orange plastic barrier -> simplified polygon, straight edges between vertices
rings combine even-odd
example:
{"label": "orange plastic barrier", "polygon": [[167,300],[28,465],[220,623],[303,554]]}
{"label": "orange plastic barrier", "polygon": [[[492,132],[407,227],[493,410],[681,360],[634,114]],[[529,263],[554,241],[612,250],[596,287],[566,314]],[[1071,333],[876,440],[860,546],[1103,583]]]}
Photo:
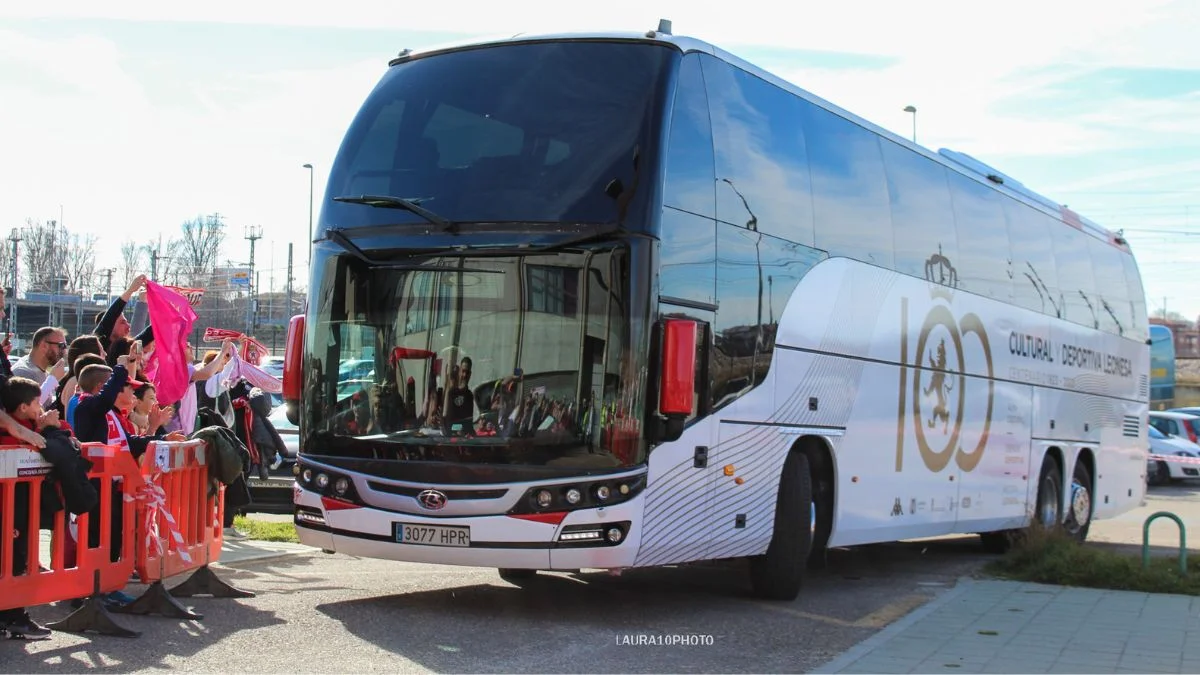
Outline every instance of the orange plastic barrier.
{"label": "orange plastic barrier", "polygon": [[[141,581],[150,584],[149,589],[133,603],[113,611],[136,614],[159,614],[175,618],[198,620],[204,618],[180,604],[175,598],[202,595],[218,597],[254,597],[252,593],[233,588],[216,576],[208,566],[219,560],[223,544],[224,486],[209,494],[208,449],[202,440],[178,442],[157,441],[150,444],[141,459],[141,474],[145,482],[128,498],[136,503],[135,534],[136,547],[134,567]],[[165,579],[194,570],[192,576],[168,592],[163,583]]]}
{"label": "orange plastic barrier", "polygon": [[[123,509],[121,516],[122,543],[117,562],[112,561],[112,522],[114,511],[113,480],[121,481],[121,495],[127,495],[141,486],[143,479],[130,454],[102,444],[90,443],[83,446],[84,455],[94,463],[88,477],[100,486],[98,516],[101,521],[98,546],[89,546],[89,523],[92,513],[75,517],[75,536],[70,535],[66,510],[55,513],[49,561],[42,561],[40,553],[40,509],[43,480],[53,469],[37,451],[26,447],[8,446],[0,449],[0,609],[27,607],[87,597],[87,602],[64,620],[50,625],[52,629],[76,632],[93,631],[132,638],[140,633],[120,627],[106,611],[99,596],[123,588],[129,581],[134,562],[134,509]],[[27,513],[25,550],[14,550],[17,544],[17,506]],[[67,560],[68,539],[77,540],[74,559]],[[14,575],[16,560],[23,557],[27,564],[23,574]]]}

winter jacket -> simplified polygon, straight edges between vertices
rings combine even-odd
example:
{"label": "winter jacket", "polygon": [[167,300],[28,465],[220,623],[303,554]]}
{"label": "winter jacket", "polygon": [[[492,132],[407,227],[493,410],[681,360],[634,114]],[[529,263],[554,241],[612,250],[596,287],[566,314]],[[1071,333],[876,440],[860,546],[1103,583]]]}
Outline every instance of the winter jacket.
{"label": "winter jacket", "polygon": [[72,514],[81,515],[94,509],[99,503],[98,491],[88,478],[88,472],[93,466],[91,461],[83,457],[72,441],[70,432],[58,428],[48,427],[41,431],[47,445],[39,451],[44,459],[54,466],[52,473],[47,476],[42,491],[42,523],[64,508]]}
{"label": "winter jacket", "polygon": [[207,418],[210,424],[199,429],[190,436],[191,439],[202,439],[207,443],[209,468],[209,495],[215,494],[219,483],[225,484],[225,506],[227,512],[249,504],[251,500],[249,489],[243,473],[248,470],[250,459],[249,452],[236,437],[231,430],[219,423],[211,424],[212,420],[221,420],[220,416],[208,408],[202,408],[199,415],[202,420]]}

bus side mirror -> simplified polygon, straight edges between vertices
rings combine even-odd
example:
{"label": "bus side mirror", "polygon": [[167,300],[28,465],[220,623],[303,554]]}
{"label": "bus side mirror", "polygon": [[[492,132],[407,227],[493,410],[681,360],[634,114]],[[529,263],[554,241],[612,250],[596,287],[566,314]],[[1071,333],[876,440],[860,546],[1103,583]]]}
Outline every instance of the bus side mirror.
{"label": "bus side mirror", "polygon": [[303,379],[305,316],[300,314],[290,319],[285,345],[285,349],[282,396],[286,407],[286,414],[289,421],[293,424],[299,424],[299,415],[298,406],[303,386]]}
{"label": "bus side mirror", "polygon": [[666,422],[662,440],[669,441],[681,437],[686,419],[693,413],[695,405],[696,365],[698,326],[695,321],[684,319],[667,319],[663,325],[661,376],[659,387],[659,414],[665,418]]}

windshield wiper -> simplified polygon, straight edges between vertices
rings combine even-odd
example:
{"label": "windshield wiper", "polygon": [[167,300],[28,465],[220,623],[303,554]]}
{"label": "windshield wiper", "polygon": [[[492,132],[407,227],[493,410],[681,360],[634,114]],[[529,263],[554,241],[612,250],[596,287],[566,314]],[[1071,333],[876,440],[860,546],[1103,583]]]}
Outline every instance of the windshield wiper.
{"label": "windshield wiper", "polygon": [[347,203],[362,204],[378,208],[396,208],[406,210],[420,216],[429,222],[442,227],[445,232],[456,232],[456,226],[453,222],[421,206],[417,200],[399,197],[382,195],[363,195],[359,196],[344,196],[334,197],[332,200]]}

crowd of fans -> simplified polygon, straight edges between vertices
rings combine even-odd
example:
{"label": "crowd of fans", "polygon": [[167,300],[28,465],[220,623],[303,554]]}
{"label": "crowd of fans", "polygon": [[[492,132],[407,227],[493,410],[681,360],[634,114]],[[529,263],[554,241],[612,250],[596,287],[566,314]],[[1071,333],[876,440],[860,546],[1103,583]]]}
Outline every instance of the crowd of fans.
{"label": "crowd of fans", "polygon": [[[41,504],[31,506],[27,485],[18,485],[14,509],[17,532],[11,550],[0,550],[0,559],[13,555],[13,574],[26,574],[28,538],[39,534],[29,531],[29,510],[38,507],[41,527],[50,530],[58,511],[68,511],[67,565],[71,567],[81,534],[73,525],[73,516],[89,513],[88,547],[99,545],[99,489],[115,489],[87,479],[90,463],[81,453],[81,443],[98,442],[120,447],[139,459],[153,440],[184,441],[200,429],[215,424],[237,429],[234,410],[264,396],[260,390],[236,375],[228,378],[230,362],[237,360],[237,345],[226,339],[219,350],[208,351],[201,363],[188,366],[192,384],[180,399],[161,406],[154,386],[144,372],[154,348],[152,324],[134,336],[123,310],[147,281],[142,274],[96,319],[94,332],[69,340],[63,328],[48,326],[35,331],[27,354],[10,363],[11,333],[0,345],[0,449],[21,445],[35,447],[54,468],[43,486]],[[32,619],[25,608],[0,611],[0,634],[29,639],[49,638],[51,631]],[[252,471],[251,456],[261,477],[282,463],[282,441],[276,447],[269,433],[262,433],[260,443],[242,436],[257,452],[246,452],[245,473]],[[120,550],[122,500],[118,494],[112,502],[112,546],[114,561]],[[103,597],[107,605],[125,605],[134,599],[118,590]],[[264,413],[255,417],[250,433],[270,424]],[[4,319],[4,292],[0,288],[0,320]],[[231,527],[234,509],[227,509],[227,529]]]}

